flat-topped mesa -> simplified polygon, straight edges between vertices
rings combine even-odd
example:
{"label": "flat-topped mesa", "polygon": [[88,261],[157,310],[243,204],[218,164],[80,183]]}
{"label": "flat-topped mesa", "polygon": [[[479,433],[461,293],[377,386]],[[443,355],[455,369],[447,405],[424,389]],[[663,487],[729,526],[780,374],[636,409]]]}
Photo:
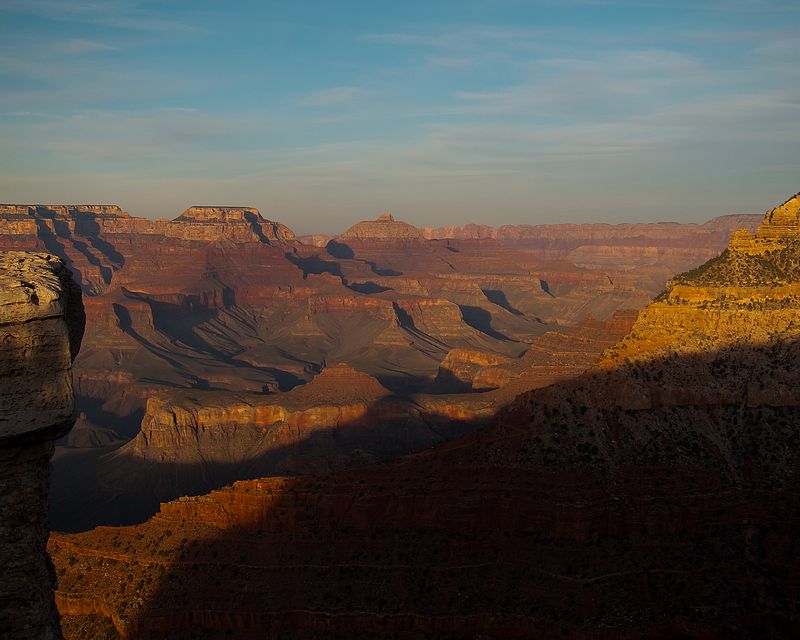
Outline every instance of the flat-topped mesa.
{"label": "flat-topped mesa", "polygon": [[0,252],[0,423],[0,564],[3,568],[3,578],[0,582],[0,636],[7,638],[61,638],[53,598],[53,582],[46,553],[48,496],[53,440],[68,431],[73,423],[73,398],[71,367],[82,338],[85,319],[81,302],[81,292],[60,259],[46,253]]}
{"label": "flat-topped mesa", "polygon": [[60,235],[80,233],[87,223],[96,227],[96,221],[119,220],[126,222],[131,220],[129,214],[116,205],[80,205],[0,204],[0,236],[38,236],[43,233],[51,235]]}
{"label": "flat-topped mesa", "polygon": [[74,218],[82,215],[124,217],[129,217],[129,213],[121,209],[118,205],[104,204],[69,204],[63,205],[41,204],[0,204],[0,217],[13,216],[23,216],[48,219],[55,218]]}
{"label": "flat-topped mesa", "polygon": [[115,237],[135,235],[162,236],[184,240],[207,242],[226,240],[234,242],[256,242],[266,244],[283,244],[296,242],[294,233],[283,224],[264,219],[255,207],[238,207],[192,206],[173,220],[154,220],[132,216],[117,205],[58,205],[0,204],[0,235],[68,239],[74,236],[102,236]]}
{"label": "flat-topped mesa", "polygon": [[208,241],[227,240],[238,242],[260,242],[266,244],[295,243],[295,235],[286,225],[264,219],[257,208],[246,207],[192,206],[168,224],[165,229],[165,235],[186,240]]}
{"label": "flat-topped mesa", "polygon": [[228,207],[206,206],[191,206],[179,215],[174,221],[187,221],[217,223],[233,223],[242,222],[265,221],[257,208],[251,207]]}
{"label": "flat-topped mesa", "polygon": [[[288,392],[260,396],[222,392],[204,395],[201,400],[178,392],[157,394],[149,398],[139,434],[120,450],[119,462],[124,466],[132,459],[145,459],[207,465],[223,462],[228,466],[250,458],[252,464],[261,464],[259,473],[272,473],[273,465],[283,457],[280,448],[301,443],[311,432],[353,427],[388,428],[411,415],[414,410],[410,404],[392,400],[392,393],[370,375],[342,363],[325,369],[308,383],[297,387]],[[208,468],[201,483],[208,489],[216,483],[209,478],[236,479],[225,470]],[[272,456],[261,463],[255,463],[258,452]],[[375,446],[379,448],[392,445],[388,439]],[[341,433],[342,438],[336,446],[345,446],[346,435]],[[176,489],[171,495],[181,495],[186,489]],[[237,429],[234,438],[230,429]]]}
{"label": "flat-topped mesa", "polygon": [[390,241],[403,240],[423,240],[423,235],[421,231],[409,223],[395,220],[391,212],[385,212],[375,220],[367,221],[362,221],[354,225],[336,238],[343,241],[350,240],[386,240]]}
{"label": "flat-topped mesa", "polygon": [[377,379],[346,364],[341,363],[325,368],[307,384],[299,386],[286,394],[290,398],[304,402],[310,405],[327,403],[338,404],[344,404],[360,401],[373,401],[390,395],[390,392]]}

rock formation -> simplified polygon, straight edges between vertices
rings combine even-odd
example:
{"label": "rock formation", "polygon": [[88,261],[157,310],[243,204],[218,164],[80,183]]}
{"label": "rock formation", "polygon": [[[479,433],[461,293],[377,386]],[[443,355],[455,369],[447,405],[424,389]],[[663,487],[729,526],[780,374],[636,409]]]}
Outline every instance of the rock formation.
{"label": "rock formation", "polygon": [[422,240],[422,235],[419,229],[408,223],[395,220],[392,213],[386,212],[373,221],[361,221],[338,236],[337,240],[343,242],[355,240]]}
{"label": "rock formation", "polygon": [[[557,225],[546,229],[544,250],[535,248],[535,234],[526,236],[532,245],[514,247],[481,233],[469,238],[426,241],[419,230],[388,215],[360,224],[321,248],[299,244],[289,229],[249,207],[191,207],[173,220],[140,219],[113,205],[5,205],[0,207],[0,248],[44,249],[61,257],[82,285],[89,328],[74,368],[78,423],[55,451],[51,518],[56,528],[75,530],[103,523],[132,522],[152,514],[158,503],[184,493],[204,492],[242,477],[335,470],[437,443],[485,423],[518,393],[576,375],[592,364],[604,346],[605,325],[619,309],[639,309],[661,290],[668,275],[703,261],[720,234],[707,225],[632,226],[626,232]],[[392,396],[370,402],[366,418],[334,419],[354,410],[345,393],[332,393],[330,402],[314,403],[299,390],[306,383],[313,391],[333,370],[338,361],[374,380]],[[589,237],[605,246],[601,269],[580,267],[564,258],[564,247],[579,250]],[[600,339],[584,339],[571,332],[591,315]],[[480,366],[446,359],[449,353],[506,364]],[[635,267],[642,248],[650,252],[647,267]],[[171,410],[183,421],[167,421]]]}
{"label": "rock formation", "polygon": [[3,574],[0,580],[0,637],[12,639],[35,639],[60,638],[61,634],[53,602],[54,582],[45,548],[48,535],[47,513],[50,457],[53,451],[53,440],[65,434],[72,426],[73,398],[70,369],[81,342],[84,326],[81,292],[60,260],[50,254],[0,253],[0,431],[0,565]]}
{"label": "rock formation", "polygon": [[[518,393],[576,375],[593,363],[603,348],[622,334],[606,329],[620,309],[639,309],[662,290],[668,276],[709,258],[729,220],[702,225],[552,226],[541,233],[535,228],[518,247],[482,233],[470,238],[425,240],[421,231],[388,215],[358,224],[321,248],[300,244],[285,225],[265,220],[254,207],[192,206],[172,221],[136,218],[115,205],[4,205],[0,207],[0,248],[40,249],[61,256],[83,288],[88,327],[74,370],[78,424],[56,447],[51,515],[55,528],[76,530],[102,524],[132,523],[152,514],[160,502],[185,493],[204,492],[244,477],[336,470],[438,443],[485,423]],[[366,417],[352,416],[347,394],[334,392],[329,403],[314,403],[300,388],[314,390],[336,370],[328,363],[341,363],[372,380],[392,395],[370,401]],[[603,245],[580,266],[564,258],[568,250],[582,250],[589,240]],[[350,385],[346,376],[334,379],[342,388]],[[598,333],[587,338],[582,332],[589,326]]]}
{"label": "rock formation", "polygon": [[800,302],[787,293],[800,281],[800,251],[792,238],[796,228],[777,215],[766,218],[753,241],[761,252],[739,251],[735,246],[697,270],[678,277],[663,297],[641,313],[627,338],[607,351],[603,363],[576,379],[523,394],[488,427],[449,444],[386,464],[333,475],[243,481],[210,494],[165,503],[155,517],[139,526],[54,536],[50,543],[60,578],[57,604],[75,630],[106,617],[123,638],[190,637],[372,638],[479,637],[534,638],[792,637],[800,634],[798,524],[800,398],[795,377],[800,363]]}

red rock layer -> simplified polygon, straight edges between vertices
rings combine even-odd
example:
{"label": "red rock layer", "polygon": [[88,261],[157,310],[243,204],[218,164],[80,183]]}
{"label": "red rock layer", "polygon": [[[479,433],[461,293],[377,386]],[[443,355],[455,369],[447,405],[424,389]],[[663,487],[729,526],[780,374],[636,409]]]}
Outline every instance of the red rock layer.
{"label": "red rock layer", "polygon": [[[395,463],[324,476],[243,481],[211,494],[163,504],[158,515],[140,526],[53,537],[50,544],[60,578],[57,603],[76,626],[87,614],[108,615],[123,638],[187,637],[375,638],[478,637],[531,638],[791,637],[800,633],[800,555],[795,538],[800,519],[800,458],[797,447],[800,400],[794,380],[800,361],[800,327],[789,319],[797,314],[798,299],[771,295],[790,281],[763,284],[758,298],[731,298],[728,291],[753,275],[739,270],[752,254],[735,248],[695,272],[679,277],[674,289],[640,315],[628,338],[607,352],[605,364],[579,378],[523,394],[486,429]],[[800,260],[795,244],[763,234],[753,241],[761,252],[750,262],[769,276],[779,264],[783,279],[797,280]],[[550,347],[525,356],[533,366],[560,349],[565,362],[580,357],[580,349],[564,348],[601,333],[604,327],[591,319],[568,336],[549,334]],[[611,325],[624,327],[631,319],[619,315]],[[704,288],[703,297],[690,297],[691,288]],[[710,334],[716,321],[724,330]]]}
{"label": "red rock layer", "polygon": [[[123,637],[220,637],[227,633],[244,638],[432,637],[615,638],[663,637],[681,633],[694,637],[760,636],[800,630],[796,595],[800,563],[793,541],[799,520],[796,450],[789,448],[800,403],[775,405],[774,399],[742,409],[739,391],[721,400],[717,385],[743,387],[687,359],[656,362],[649,371],[702,382],[691,400],[677,398],[667,406],[643,384],[642,369],[620,369],[529,394],[487,431],[402,462],[333,476],[247,481],[208,495],[164,504],[156,517],[141,526],[52,537],[51,548],[61,578],[57,599],[62,615],[110,614]],[[752,361],[754,353],[744,349],[719,357],[733,367]]]}
{"label": "red rock layer", "polygon": [[[89,326],[75,369],[79,428],[56,453],[53,522],[57,527],[75,529],[102,523],[125,523],[151,514],[159,501],[195,491],[204,492],[239,478],[267,474],[327,471],[435,444],[487,421],[518,392],[579,374],[604,347],[603,341],[572,338],[569,327],[591,316],[604,322],[621,308],[640,308],[661,289],[672,269],[667,250],[650,256],[658,265],[621,272],[613,261],[630,267],[629,255],[611,256],[601,269],[585,268],[566,260],[550,260],[486,237],[426,241],[417,229],[388,215],[357,225],[322,249],[299,244],[285,226],[265,220],[256,209],[244,207],[190,207],[172,222],[136,218],[114,206],[9,205],[0,208],[0,246],[45,247],[72,265],[84,288]],[[315,403],[316,379],[304,397],[299,388],[338,361],[370,376],[393,397],[354,403],[346,400],[350,379],[333,380],[325,404]],[[495,366],[444,362],[447,354],[462,352],[509,363]],[[533,363],[520,357],[533,346],[533,352],[552,351]],[[699,260],[688,249],[674,260]],[[136,497],[133,507],[119,494]]]}

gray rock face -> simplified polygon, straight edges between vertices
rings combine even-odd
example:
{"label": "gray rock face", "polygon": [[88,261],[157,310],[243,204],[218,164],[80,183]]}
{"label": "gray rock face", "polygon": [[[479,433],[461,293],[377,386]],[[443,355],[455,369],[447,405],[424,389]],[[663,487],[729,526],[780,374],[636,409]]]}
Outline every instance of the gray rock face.
{"label": "gray rock face", "polygon": [[0,252],[0,568],[0,637],[12,639],[58,639],[61,635],[53,600],[53,576],[46,546],[48,536],[47,503],[53,441],[72,427],[73,397],[71,379],[71,363],[79,348],[85,321],[80,290],[59,258],[44,253]]}

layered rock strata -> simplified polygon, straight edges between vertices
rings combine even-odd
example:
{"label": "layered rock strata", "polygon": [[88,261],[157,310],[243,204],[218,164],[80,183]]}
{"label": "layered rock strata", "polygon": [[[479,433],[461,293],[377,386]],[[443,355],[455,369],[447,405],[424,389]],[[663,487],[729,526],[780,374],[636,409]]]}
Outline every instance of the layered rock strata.
{"label": "layered rock strata", "polygon": [[400,239],[411,240],[422,240],[422,235],[420,230],[408,223],[396,220],[391,212],[386,212],[373,221],[361,221],[338,236],[338,240],[345,242],[352,240],[396,240]]}
{"label": "layered rock strata", "polygon": [[[603,363],[580,378],[523,394],[489,427],[459,440],[393,463],[334,475],[245,481],[207,495],[164,503],[158,515],[140,526],[53,537],[52,547],[60,575],[59,608],[77,624],[105,615],[124,638],[188,637],[375,638],[663,638],[792,637],[800,633],[800,559],[796,534],[800,521],[800,458],[797,452],[800,400],[795,382],[800,359],[800,302],[779,292],[800,282],[800,252],[786,232],[774,233],[768,217],[754,241],[763,251],[755,259],[734,247],[696,271],[678,277],[663,298],[641,313],[627,338],[607,352]],[[744,287],[748,296],[731,296]]]}
{"label": "layered rock strata", "polygon": [[[83,286],[89,329],[74,369],[79,422],[56,449],[52,517],[53,526],[74,531],[101,523],[128,523],[152,514],[158,503],[184,493],[204,492],[243,477],[329,471],[440,442],[486,422],[518,393],[579,374],[617,334],[605,332],[604,325],[620,308],[640,308],[662,289],[667,276],[701,261],[714,250],[725,225],[649,225],[601,228],[556,225],[543,231],[541,248],[534,230],[520,249],[492,237],[426,240],[419,230],[388,215],[356,225],[323,249],[299,244],[285,225],[268,221],[251,207],[190,207],[173,221],[138,218],[113,205],[10,205],[0,207],[0,247],[40,248],[61,255]],[[352,415],[342,393],[320,406],[298,391],[306,383],[313,391],[338,361],[370,377],[392,396],[373,400],[365,418]],[[588,268],[563,259],[568,248],[579,250],[588,240],[621,249],[602,252],[602,268]],[[125,501],[134,496],[149,509],[135,510]],[[638,251],[647,257],[645,268],[636,267]],[[349,379],[340,377],[335,384],[346,387]],[[582,336],[589,325],[596,335]]]}
{"label": "layered rock strata", "polygon": [[53,441],[72,427],[73,398],[70,371],[83,334],[84,320],[80,290],[61,261],[50,254],[0,253],[0,416],[0,568],[0,637],[12,639],[36,639],[61,638],[61,633],[53,603],[53,578],[46,550],[48,490]]}

